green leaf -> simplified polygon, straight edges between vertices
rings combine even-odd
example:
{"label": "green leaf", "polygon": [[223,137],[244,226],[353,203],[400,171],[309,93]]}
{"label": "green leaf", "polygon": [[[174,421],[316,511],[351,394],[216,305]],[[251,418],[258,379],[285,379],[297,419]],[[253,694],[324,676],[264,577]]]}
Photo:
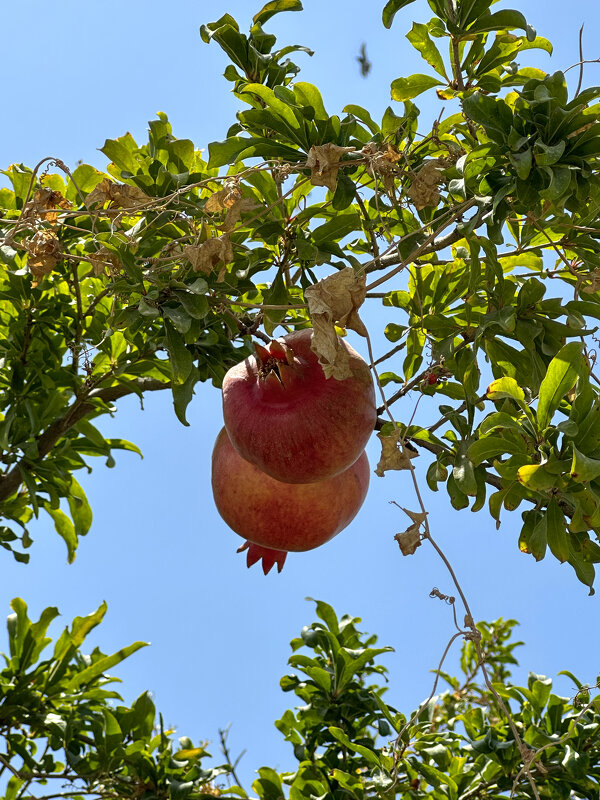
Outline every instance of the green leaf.
{"label": "green leaf", "polygon": [[550,502],[546,513],[547,517],[547,541],[551,551],[556,558],[562,563],[568,560],[569,556],[569,536],[567,532],[565,519],[564,515],[555,498],[552,498]]}
{"label": "green leaf", "polygon": [[544,514],[535,526],[529,538],[527,552],[534,556],[536,561],[540,561],[545,557],[547,545],[547,541],[548,523],[547,514]]}
{"label": "green leaf", "polygon": [[413,46],[438,74],[447,79],[444,62],[442,57],[435,44],[431,38],[428,31],[427,25],[414,22],[411,31],[405,36]]}
{"label": "green leaf", "polygon": [[271,0],[258,12],[253,16],[253,25],[264,25],[270,18],[276,14],[287,11],[299,11],[303,10],[302,3],[298,0]]}
{"label": "green leaf", "polygon": [[413,0],[388,0],[382,12],[382,20],[383,24],[387,29],[391,28],[394,17],[397,12],[415,1]]}
{"label": "green leaf", "polygon": [[314,112],[315,119],[328,121],[329,117],[325,109],[321,93],[317,87],[310,83],[300,81],[294,84],[293,89],[293,93],[299,105],[312,108]]}
{"label": "green leaf", "polygon": [[467,453],[469,458],[475,466],[506,453],[517,454],[526,452],[525,442],[521,446],[514,441],[498,436],[489,436],[478,440],[469,446]]}
{"label": "green leaf", "polygon": [[351,741],[341,728],[333,726],[328,728],[330,734],[344,745],[353,751],[359,753],[370,764],[377,767],[381,767],[381,762],[376,752],[362,745],[357,744]]}
{"label": "green leaf", "polygon": [[513,399],[520,404],[524,403],[525,397],[524,391],[520,387],[515,379],[510,377],[504,377],[494,381],[489,385],[486,393],[488,398],[495,401],[507,398]]}
{"label": "green leaf", "polygon": [[196,368],[192,368],[184,383],[172,384],[172,392],[174,409],[177,417],[184,426],[189,426],[186,416],[186,411],[188,406],[191,401],[194,394],[194,387],[198,380],[198,372]]}
{"label": "green leaf", "polygon": [[572,478],[579,483],[591,481],[600,476],[600,460],[588,457],[582,453],[573,445],[573,454],[572,465],[570,473]]}
{"label": "green leaf", "polygon": [[68,496],[67,498],[71,515],[77,536],[82,536],[87,534],[91,526],[92,520],[92,511],[84,491],[76,479],[72,477]]}
{"label": "green leaf", "polygon": [[193,367],[193,359],[191,353],[186,347],[183,337],[168,320],[164,319],[164,324],[166,336],[166,345],[172,369],[173,381],[174,386],[182,384],[186,381]]}
{"label": "green leaf", "polygon": [[518,479],[525,487],[534,491],[544,491],[549,489],[556,484],[557,476],[548,472],[544,465],[535,464],[533,465],[525,465],[519,468],[518,473]]}
{"label": "green leaf", "polygon": [[133,175],[137,174],[140,165],[134,155],[138,149],[137,144],[131,135],[128,133],[114,140],[107,139],[104,145],[100,150],[122,171],[128,172]]}
{"label": "green leaf", "polygon": [[487,15],[482,15],[469,29],[469,34],[486,32],[496,30],[511,30],[517,28],[526,31],[528,27],[527,22],[522,13],[508,9]]}
{"label": "green leaf", "polygon": [[73,524],[66,514],[60,508],[53,508],[49,501],[43,501],[43,507],[53,520],[56,532],[64,539],[68,552],[68,563],[71,564],[75,560],[76,552],[78,545],[78,538]]}
{"label": "green leaf", "polygon": [[360,106],[353,104],[348,104],[343,109],[343,113],[351,114],[361,121],[364,124],[368,127],[372,134],[377,134],[380,130],[379,126],[374,121],[368,111]]}
{"label": "green leaf", "polygon": [[120,663],[141,648],[148,646],[148,643],[139,641],[121,649],[115,653],[109,656],[104,656],[100,658],[88,667],[78,672],[69,680],[65,683],[65,691],[72,691],[77,689],[81,686],[91,682],[105,673],[114,666]]}
{"label": "green leaf", "polygon": [[533,156],[531,148],[527,148],[524,152],[518,153],[509,153],[509,160],[514,167],[520,180],[527,180],[531,171],[533,160]]}
{"label": "green leaf", "polygon": [[549,364],[547,372],[540,386],[537,410],[537,419],[540,430],[545,429],[563,398],[575,385],[578,377],[582,372],[584,365],[581,349],[582,345],[577,342],[570,342],[562,347]]}
{"label": "green leaf", "polygon": [[398,78],[391,82],[391,95],[392,99],[401,102],[409,100],[438,85],[442,85],[442,81],[429,75],[421,74],[414,74],[406,78]]}

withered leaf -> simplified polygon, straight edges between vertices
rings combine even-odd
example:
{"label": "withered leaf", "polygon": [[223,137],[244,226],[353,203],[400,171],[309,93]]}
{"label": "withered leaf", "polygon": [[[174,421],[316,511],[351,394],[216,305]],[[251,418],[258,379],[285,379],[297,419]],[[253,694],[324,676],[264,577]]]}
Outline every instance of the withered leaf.
{"label": "withered leaf", "polygon": [[400,174],[400,170],[397,164],[404,156],[389,143],[386,148],[381,144],[369,143],[360,151],[365,155],[367,162],[367,171],[373,176],[378,175],[382,178],[385,190],[389,195],[393,195],[395,177]]}
{"label": "withered leaf", "polygon": [[375,474],[382,478],[386,470],[402,470],[411,469],[410,460],[419,454],[405,447],[402,441],[404,433],[398,429],[387,435],[379,433],[377,435],[380,440],[382,447],[381,457],[375,470]]}
{"label": "withered leaf", "polygon": [[126,184],[118,184],[113,182],[108,179],[103,179],[87,196],[87,203],[91,205],[99,202],[102,207],[108,202],[111,209],[118,208],[131,209],[146,205],[151,199],[145,192],[137,187]]}
{"label": "withered leaf", "polygon": [[23,217],[37,217],[44,219],[52,225],[56,224],[59,216],[60,210],[65,210],[72,207],[71,202],[66,199],[60,191],[54,190],[49,187],[43,187],[35,191],[33,199],[29,201],[23,211]]}
{"label": "withered leaf", "polygon": [[358,309],[364,301],[366,294],[366,275],[358,277],[352,268],[348,267],[327,277],[305,290],[305,298],[307,302],[314,332],[311,348],[317,356],[327,378],[332,377],[342,380],[352,375],[348,353],[341,345],[335,329],[335,323],[353,330],[366,337],[367,331],[358,313]]}
{"label": "withered leaf", "polygon": [[401,506],[402,509],[413,522],[420,526],[424,522],[427,517],[427,513],[421,511],[415,512]]}
{"label": "withered leaf", "polygon": [[242,197],[241,191],[237,183],[226,183],[224,188],[210,196],[205,205],[205,211],[214,212],[227,211],[223,224],[217,227],[225,232],[231,232],[240,220],[241,216],[243,212],[255,209],[257,206],[251,198]]}
{"label": "withered leaf", "polygon": [[28,265],[31,272],[36,279],[51,273],[62,256],[61,245],[60,241],[53,231],[45,230],[40,230],[26,244],[28,254]]}
{"label": "withered leaf", "polygon": [[590,294],[593,294],[600,291],[600,268],[595,268],[587,277],[586,275],[587,279],[591,280],[591,283],[582,288],[582,292]]}
{"label": "withered leaf", "polygon": [[311,183],[315,186],[326,186],[330,191],[335,192],[337,185],[337,177],[339,169],[339,162],[342,155],[349,152],[355,151],[355,147],[342,147],[330,142],[322,145],[314,145],[310,148],[305,166],[311,170]]}
{"label": "withered leaf", "polygon": [[109,273],[114,275],[119,273],[121,268],[121,263],[117,255],[113,252],[102,246],[98,251],[87,256],[88,260],[92,266],[92,271],[95,276],[106,274],[107,268]]}
{"label": "withered leaf", "polygon": [[406,556],[414,554],[416,550],[422,543],[418,523],[413,523],[405,532],[396,534],[394,538],[399,544],[402,554]]}
{"label": "withered leaf", "polygon": [[407,193],[417,209],[420,210],[428,206],[435,206],[439,203],[440,197],[439,185],[444,182],[442,171],[446,165],[443,159],[432,159],[425,163],[412,179],[412,183]]}
{"label": "withered leaf", "polygon": [[207,200],[204,207],[206,211],[213,213],[222,211],[230,208],[238,202],[241,198],[241,192],[237,182],[226,182],[224,188],[212,194]]}
{"label": "withered leaf", "polygon": [[[227,234],[224,234],[220,237],[214,237],[197,246],[193,245],[188,245],[183,248],[183,254],[192,264],[194,271],[208,274],[220,264],[224,267],[233,261],[234,256],[231,242]],[[220,280],[223,274],[223,269],[219,276]]]}

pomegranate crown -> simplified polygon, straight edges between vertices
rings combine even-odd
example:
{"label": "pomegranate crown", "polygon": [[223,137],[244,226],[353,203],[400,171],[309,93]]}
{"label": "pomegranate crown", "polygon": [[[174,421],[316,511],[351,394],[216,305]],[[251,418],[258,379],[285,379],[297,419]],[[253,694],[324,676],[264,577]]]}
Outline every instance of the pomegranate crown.
{"label": "pomegranate crown", "polygon": [[249,568],[261,560],[264,574],[268,574],[272,567],[277,563],[277,571],[281,573],[287,556],[287,551],[276,550],[261,546],[251,542],[247,541],[238,548],[237,552],[241,552],[247,550],[247,567]]}

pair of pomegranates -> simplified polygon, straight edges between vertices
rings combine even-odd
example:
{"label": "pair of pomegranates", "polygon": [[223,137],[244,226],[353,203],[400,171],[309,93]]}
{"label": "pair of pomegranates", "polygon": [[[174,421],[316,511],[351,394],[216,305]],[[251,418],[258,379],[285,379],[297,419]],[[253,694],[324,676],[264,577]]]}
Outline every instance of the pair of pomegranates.
{"label": "pair of pomegranates", "polygon": [[261,560],[265,575],[276,562],[280,572],[288,551],[306,551],[325,543],[349,524],[363,503],[369,485],[369,465],[364,449],[376,421],[375,395],[369,366],[352,347],[340,339],[348,357],[350,376],[342,380],[326,377],[316,355],[311,349],[312,329],[304,329],[270,342],[268,346],[255,345],[256,354],[229,370],[223,381],[223,409],[225,426],[218,435],[212,457],[212,489],[217,509],[227,524],[246,541],[239,550],[247,550],[248,567]]}

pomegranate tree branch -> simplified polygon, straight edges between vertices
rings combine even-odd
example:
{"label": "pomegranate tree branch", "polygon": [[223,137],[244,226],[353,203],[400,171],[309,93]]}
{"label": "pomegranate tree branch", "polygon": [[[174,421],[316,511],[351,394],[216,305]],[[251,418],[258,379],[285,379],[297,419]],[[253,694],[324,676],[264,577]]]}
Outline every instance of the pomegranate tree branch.
{"label": "pomegranate tree branch", "polygon": [[[151,378],[139,378],[127,384],[95,389],[78,397],[63,416],[51,423],[45,431],[36,437],[38,452],[38,460],[42,460],[68,431],[74,425],[96,409],[95,401],[100,400],[108,403],[137,392],[155,391],[171,387],[170,383]],[[27,459],[22,457],[10,471],[0,477],[0,502],[5,501],[16,492],[23,481],[21,465],[25,466]]]}
{"label": "pomegranate tree branch", "polygon": [[[400,272],[410,263],[425,253],[436,251],[444,248],[464,237],[460,231],[453,231],[447,236],[439,240],[440,233],[458,219],[467,211],[478,203],[474,197],[453,210],[443,222],[436,220],[437,227],[406,259],[402,259],[398,252],[381,256],[378,260],[382,268],[393,265],[398,265],[387,273],[371,283],[366,287],[368,292],[382,284]],[[364,270],[369,271],[374,261],[363,265]],[[484,212],[483,207],[477,216],[482,216]]]}

